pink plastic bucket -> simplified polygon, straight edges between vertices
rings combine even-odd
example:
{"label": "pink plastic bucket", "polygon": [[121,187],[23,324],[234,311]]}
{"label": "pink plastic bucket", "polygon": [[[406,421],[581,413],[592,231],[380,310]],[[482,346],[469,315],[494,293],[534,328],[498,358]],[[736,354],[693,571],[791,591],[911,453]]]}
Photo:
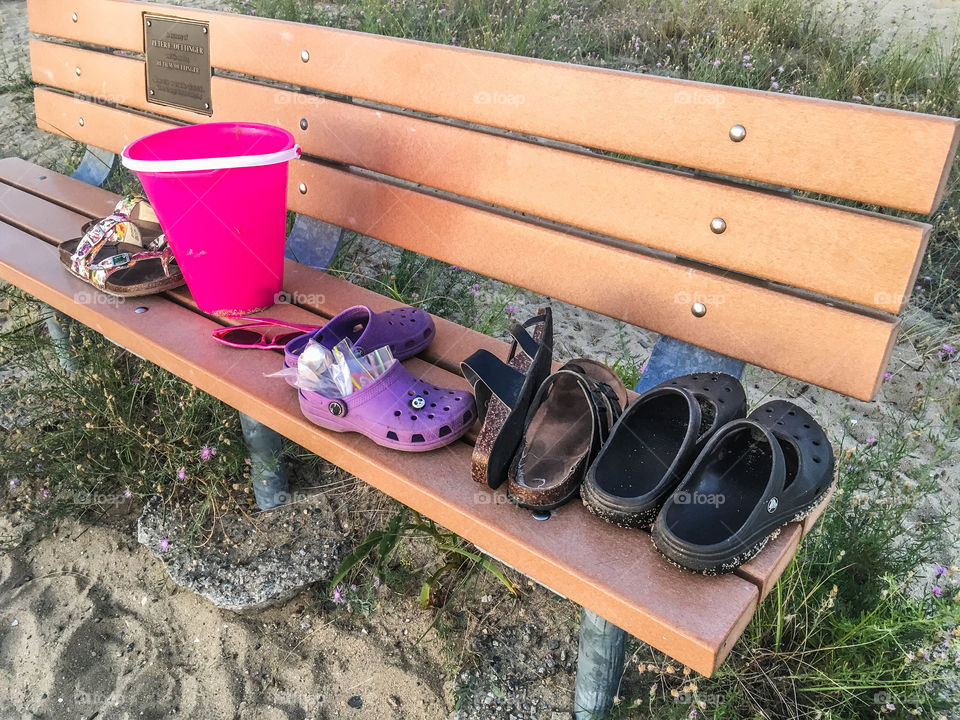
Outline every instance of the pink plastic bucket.
{"label": "pink plastic bucket", "polygon": [[291,133],[279,127],[253,123],[211,123],[174,128],[146,136],[123,148],[122,164],[136,172],[155,212],[195,301],[202,311],[222,315],[246,314],[271,306],[282,289],[288,161],[300,156],[300,149]]}

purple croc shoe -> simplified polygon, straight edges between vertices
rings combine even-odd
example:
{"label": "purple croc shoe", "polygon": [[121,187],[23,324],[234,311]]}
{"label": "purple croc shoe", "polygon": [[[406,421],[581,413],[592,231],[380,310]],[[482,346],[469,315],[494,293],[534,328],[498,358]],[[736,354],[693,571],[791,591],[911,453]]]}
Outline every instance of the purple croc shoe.
{"label": "purple croc shoe", "polygon": [[416,452],[431,450],[451,443],[459,438],[471,427],[477,416],[474,398],[469,392],[436,387],[414,376],[399,362],[394,362],[385,373],[363,388],[342,398],[329,398],[316,392],[299,390],[300,407],[306,418],[325,429],[341,432],[358,432],[387,448]]}
{"label": "purple croc shoe", "polygon": [[[366,353],[388,345],[394,358],[401,361],[419,353],[429,345],[435,334],[435,327],[432,317],[420,308],[403,307],[376,313],[366,306],[358,305],[346,309],[334,317],[319,329],[291,340],[285,347],[284,368],[293,368],[297,366],[299,356],[311,337],[330,350],[344,338],[350,341],[355,350]],[[287,380],[293,385],[292,379]]]}

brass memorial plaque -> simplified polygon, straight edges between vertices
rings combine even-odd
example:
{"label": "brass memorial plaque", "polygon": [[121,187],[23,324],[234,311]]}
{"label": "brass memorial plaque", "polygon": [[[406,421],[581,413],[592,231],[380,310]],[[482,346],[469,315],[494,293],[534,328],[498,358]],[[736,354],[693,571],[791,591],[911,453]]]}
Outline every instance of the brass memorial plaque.
{"label": "brass memorial plaque", "polygon": [[148,14],[144,14],[144,43],[146,59],[146,82],[148,102],[181,108],[212,116],[211,73],[209,50],[209,23]]}

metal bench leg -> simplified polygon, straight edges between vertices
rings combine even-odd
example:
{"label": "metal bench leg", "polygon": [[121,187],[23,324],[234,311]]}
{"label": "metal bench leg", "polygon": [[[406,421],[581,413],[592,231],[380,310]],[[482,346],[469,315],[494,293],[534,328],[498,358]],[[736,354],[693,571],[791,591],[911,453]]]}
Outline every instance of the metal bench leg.
{"label": "metal bench leg", "polygon": [[66,373],[71,374],[76,370],[76,359],[72,347],[69,320],[59,315],[50,305],[42,304],[41,314],[45,322],[61,367]]}
{"label": "metal bench leg", "polygon": [[285,464],[281,458],[282,444],[282,437],[275,431],[241,412],[239,414],[243,435],[250,454],[251,466],[251,475],[256,501],[259,508],[267,510],[286,503],[289,497],[289,487]]}
{"label": "metal bench leg", "polygon": [[635,388],[635,392],[642,393],[662,382],[685,374],[699,372],[724,372],[740,379],[745,366],[744,362],[662,335],[658,340],[645,369]]}
{"label": "metal bench leg", "polygon": [[592,720],[605,716],[612,706],[623,673],[626,632],[592,612],[584,608],[581,615],[574,708],[576,720]]}
{"label": "metal bench leg", "polygon": [[[624,668],[625,632],[587,609],[582,609],[575,697],[575,720],[587,720],[604,717],[611,709]],[[635,387],[635,392],[642,393],[662,382],[681,375],[697,372],[723,372],[741,378],[745,366],[744,362],[662,335],[658,340],[642,376]]]}
{"label": "metal bench leg", "polygon": [[341,244],[344,232],[342,228],[327,223],[308,216],[298,214],[286,242],[285,253],[286,258],[314,268],[325,270],[332,261]]}
{"label": "metal bench leg", "polygon": [[71,177],[98,187],[106,180],[112,169],[116,159],[115,153],[95,147],[87,146],[83,158]]}

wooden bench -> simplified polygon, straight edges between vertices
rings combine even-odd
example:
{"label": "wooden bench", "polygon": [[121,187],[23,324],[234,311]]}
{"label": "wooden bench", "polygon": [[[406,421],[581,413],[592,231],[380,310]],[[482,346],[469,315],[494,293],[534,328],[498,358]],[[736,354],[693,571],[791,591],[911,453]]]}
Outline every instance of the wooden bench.
{"label": "wooden bench", "polygon": [[[685,371],[742,371],[744,360],[862,400],[872,399],[883,376],[931,229],[924,223],[796,196],[792,189],[926,215],[938,206],[958,143],[958,120],[554,63],[256,18],[119,0],[28,0],[32,65],[38,126],[101,150],[87,161],[85,179],[99,183],[114,154],[137,137],[180,123],[253,119],[293,130],[306,155],[292,166],[288,208],[298,213],[288,254],[323,268],[335,249],[341,227],[662,333],[638,390]],[[201,340],[225,320],[202,315],[185,289],[121,304],[81,303],[90,290],[60,267],[54,244],[75,236],[82,221],[108,214],[117,198],[104,190],[14,158],[0,160],[0,277],[240,410],[258,462],[253,478],[262,507],[274,505],[267,493],[285,490],[285,476],[273,456],[280,433],[447,527],[497,558],[584,607],[575,705],[578,718],[607,710],[622,671],[624,630],[706,675],[718,667],[794,554],[818,513],[788,528],[758,556],[731,575],[702,578],[665,563],[642,534],[605,524],[572,502],[543,523],[469,481],[470,440],[427,454],[392,453],[359,436],[324,432],[302,418],[294,391],[263,373],[278,369],[277,354],[238,351]],[[213,74],[207,108],[195,111],[152,103],[144,73],[144,12],[204,22]],[[270,308],[269,315],[320,324],[348,305],[390,308],[395,302],[291,259],[285,267],[284,289],[298,302]],[[458,372],[459,361],[479,346],[503,356],[505,344],[438,317],[436,341],[407,367],[443,387],[468,387]]]}

